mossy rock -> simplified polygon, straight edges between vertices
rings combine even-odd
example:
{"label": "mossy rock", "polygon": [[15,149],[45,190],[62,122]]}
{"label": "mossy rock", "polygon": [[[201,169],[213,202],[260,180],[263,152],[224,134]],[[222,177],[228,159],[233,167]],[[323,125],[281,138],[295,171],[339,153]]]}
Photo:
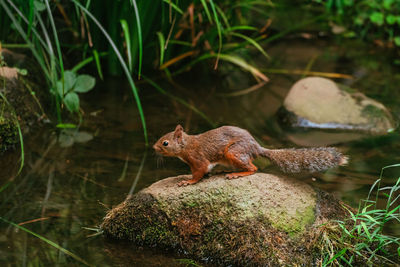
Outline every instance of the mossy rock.
{"label": "mossy rock", "polygon": [[320,225],[335,219],[343,219],[347,213],[341,203],[328,194],[315,190],[307,184],[288,178],[261,173],[229,181],[222,176],[215,176],[205,179],[194,185],[178,188],[177,183],[189,176],[181,176],[164,179],[139,192],[108,212],[101,226],[106,236],[114,238],[132,240],[138,245],[157,246],[184,252],[196,259],[206,259],[224,265],[252,265],[256,266],[277,265],[309,264],[320,260],[314,245],[321,233]]}
{"label": "mossy rock", "polygon": [[384,105],[351,88],[336,83],[329,79],[318,77],[310,77],[299,80],[295,83],[290,90],[284,101],[283,107],[280,112],[281,121],[290,126],[295,128],[318,129],[332,129],[366,133],[376,135],[386,134],[395,128],[395,124],[391,115]]}
{"label": "mossy rock", "polygon": [[47,98],[43,89],[43,79],[42,74],[36,72],[37,66],[32,64],[22,55],[10,51],[6,49],[0,50],[7,66],[0,66],[0,92],[2,96],[0,100],[0,152],[4,152],[14,147],[19,142],[18,131],[18,124],[23,134],[30,132],[44,116],[44,112],[41,103]]}

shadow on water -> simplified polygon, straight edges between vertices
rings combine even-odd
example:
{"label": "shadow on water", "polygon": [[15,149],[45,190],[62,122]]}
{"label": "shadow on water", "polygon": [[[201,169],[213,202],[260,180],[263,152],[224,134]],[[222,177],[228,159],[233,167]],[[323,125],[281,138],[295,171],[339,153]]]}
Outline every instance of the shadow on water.
{"label": "shadow on water", "polygon": [[[84,122],[78,132],[64,132],[63,142],[59,142],[59,132],[49,128],[33,133],[26,141],[26,166],[20,176],[11,179],[18,169],[18,153],[7,153],[0,162],[2,185],[10,183],[0,194],[0,203],[1,216],[21,225],[57,243],[95,266],[133,266],[181,266],[175,259],[185,256],[152,249],[137,248],[126,242],[108,241],[84,228],[97,227],[108,209],[124,200],[130,193],[135,192],[162,178],[189,173],[189,168],[177,159],[165,158],[160,166],[153,151],[148,150],[145,157],[144,141],[138,112],[133,105],[128,85],[120,80],[109,79],[97,86],[96,90],[85,96],[82,105],[85,111]],[[233,72],[228,66],[222,72],[224,77],[213,75],[205,80],[198,76],[196,71],[184,75],[176,79],[174,84],[162,84],[164,89],[172,92],[203,112],[218,125],[225,124],[236,125],[247,129],[264,145],[270,147],[294,147],[287,133],[278,128],[274,116],[290,87],[302,75],[286,74],[270,74],[271,83],[253,92],[239,97],[223,97],[218,94],[248,87],[254,82],[246,74]],[[365,94],[385,103],[396,117],[400,114],[398,85],[400,78],[390,61],[384,61],[379,51],[330,45],[325,41],[294,39],[289,44],[285,43],[267,48],[271,55],[282,55],[274,58],[268,64],[271,68],[290,69],[304,69],[312,57],[314,61],[311,69],[354,75],[355,80],[338,80],[360,89]],[[400,137],[397,132],[386,136],[343,143],[338,146],[352,158],[348,166],[315,176],[305,176],[300,178],[316,187],[331,192],[355,207],[359,200],[366,197],[370,187],[378,177],[382,167],[400,162]],[[183,124],[189,133],[198,133],[210,129],[209,123],[181,104],[159,93],[147,84],[139,83],[145,113],[149,130],[149,141],[154,142],[163,134],[172,130],[178,122]],[[4,223],[0,223],[0,261],[3,266],[20,265],[79,265],[76,261],[33,236]],[[383,185],[393,184],[400,175],[400,168],[385,172]],[[261,171],[276,172],[274,168],[261,163]],[[388,230],[396,235],[400,235],[399,227]]]}

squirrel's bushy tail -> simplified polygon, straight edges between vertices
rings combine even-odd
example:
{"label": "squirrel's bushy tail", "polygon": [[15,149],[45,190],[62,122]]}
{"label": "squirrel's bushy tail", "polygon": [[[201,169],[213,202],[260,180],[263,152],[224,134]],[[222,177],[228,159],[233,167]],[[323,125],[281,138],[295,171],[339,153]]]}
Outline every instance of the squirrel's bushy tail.
{"label": "squirrel's bushy tail", "polygon": [[335,148],[331,147],[319,147],[317,148],[311,148],[289,149],[264,149],[261,155],[266,157],[279,167],[283,171],[287,173],[296,173],[304,171],[311,172],[319,172],[324,171],[330,168],[338,166],[347,164],[348,157],[344,155]]}

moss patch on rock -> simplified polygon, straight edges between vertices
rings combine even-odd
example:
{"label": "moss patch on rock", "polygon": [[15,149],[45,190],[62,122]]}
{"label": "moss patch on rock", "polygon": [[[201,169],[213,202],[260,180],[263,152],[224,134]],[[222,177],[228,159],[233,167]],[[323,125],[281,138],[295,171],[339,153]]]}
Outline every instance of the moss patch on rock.
{"label": "moss patch on rock", "polygon": [[[23,134],[30,132],[31,128],[36,125],[40,118],[45,115],[40,102],[47,98],[44,90],[38,85],[44,82],[41,73],[35,73],[37,66],[33,65],[21,55],[17,54],[5,49],[0,50],[5,61],[0,61],[0,92],[2,95],[0,99],[0,152],[3,152],[15,146],[19,142],[18,131],[18,123]],[[19,68],[28,69],[27,75],[20,75]],[[14,65],[19,67],[12,67]]]}
{"label": "moss patch on rock", "polygon": [[[14,147],[17,142],[18,144],[18,130],[17,125],[15,120],[8,118],[2,117],[0,114],[0,152],[3,152],[9,149]],[[4,100],[2,104],[0,100],[0,106],[5,105]]]}
{"label": "moss patch on rock", "polygon": [[[343,218],[346,213],[338,201],[324,201],[327,197],[313,189],[308,185],[292,179],[261,173],[233,180],[227,180],[222,176],[213,176],[194,185],[185,187],[178,187],[177,183],[188,176],[181,176],[164,179],[139,192],[108,212],[101,226],[106,236],[114,238],[131,240],[140,245],[157,246],[184,252],[197,259],[205,259],[226,265],[263,265],[308,264],[314,261],[313,246],[309,243],[314,238],[318,223],[329,221],[328,217],[333,214],[335,219]],[[329,213],[323,213],[327,209]]]}

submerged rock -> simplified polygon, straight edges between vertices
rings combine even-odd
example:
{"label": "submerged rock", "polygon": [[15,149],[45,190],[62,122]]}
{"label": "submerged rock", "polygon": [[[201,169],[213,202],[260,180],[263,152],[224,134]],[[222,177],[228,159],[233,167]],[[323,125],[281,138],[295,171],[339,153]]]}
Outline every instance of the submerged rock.
{"label": "submerged rock", "polygon": [[394,129],[394,125],[393,120],[388,110],[380,103],[362,94],[344,86],[335,83],[329,79],[317,77],[308,77],[295,83],[284,100],[284,108],[281,114],[282,121],[293,127],[321,129],[338,129],[350,131],[363,132],[371,134],[384,134]]}
{"label": "submerged rock", "polygon": [[288,178],[262,173],[258,173],[230,181],[221,176],[215,176],[205,179],[194,185],[178,188],[177,183],[189,176],[181,176],[164,179],[139,192],[108,212],[101,226],[105,235],[114,238],[131,240],[140,245],[158,246],[183,252],[194,258],[214,261],[220,264],[251,265],[261,266],[272,265],[310,264],[319,260],[315,250],[315,242],[321,234],[320,225],[333,219],[342,219],[347,213],[338,201],[328,194],[315,190],[307,184]]}

